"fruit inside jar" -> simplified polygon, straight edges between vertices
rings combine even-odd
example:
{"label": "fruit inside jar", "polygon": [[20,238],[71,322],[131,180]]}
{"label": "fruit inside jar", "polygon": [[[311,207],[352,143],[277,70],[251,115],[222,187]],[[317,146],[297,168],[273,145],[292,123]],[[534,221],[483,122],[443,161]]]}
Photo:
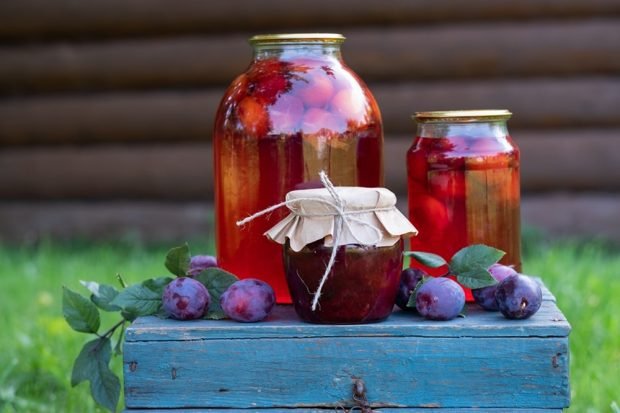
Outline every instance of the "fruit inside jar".
{"label": "fruit inside jar", "polygon": [[383,185],[383,140],[381,119],[377,104],[366,86],[343,62],[340,53],[342,35],[316,35],[277,35],[257,36],[249,40],[254,48],[254,59],[247,71],[235,79],[223,98],[216,116],[214,139],[216,221],[216,244],[218,261],[223,268],[243,278],[259,278],[274,286],[278,303],[291,303],[284,275],[281,247],[268,241],[262,234],[287,214],[282,208],[238,228],[236,222],[250,215],[283,201],[288,191],[320,186],[318,172],[325,170],[335,185],[378,187]]}
{"label": "fruit inside jar", "polygon": [[[410,249],[437,253],[447,260],[460,249],[471,244],[486,244],[507,252],[501,262],[520,271],[521,265],[520,242],[520,204],[519,151],[509,135],[505,124],[511,113],[505,111],[461,111],[457,117],[454,112],[425,112],[418,119],[418,134],[407,156],[409,204],[409,218],[419,231],[418,237],[411,239]],[[411,266],[421,268],[433,275],[445,274],[446,268],[434,269],[427,268],[412,260]],[[472,301],[471,291],[466,290],[467,300]],[[433,113],[444,116],[432,117]]]}

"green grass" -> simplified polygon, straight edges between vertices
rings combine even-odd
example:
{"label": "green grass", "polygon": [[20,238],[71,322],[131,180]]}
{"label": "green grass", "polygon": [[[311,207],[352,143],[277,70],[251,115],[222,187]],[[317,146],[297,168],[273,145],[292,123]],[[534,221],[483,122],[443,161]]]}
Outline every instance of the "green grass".
{"label": "green grass", "polygon": [[[89,396],[88,384],[83,383],[74,389],[70,388],[69,380],[73,360],[88,336],[70,330],[61,315],[61,286],[65,285],[76,291],[85,292],[78,280],[95,280],[102,283],[116,283],[115,273],[121,272],[127,281],[133,283],[149,277],[164,275],[163,258],[170,245],[148,246],[133,242],[109,243],[67,243],[57,244],[44,242],[36,246],[24,247],[0,246],[0,405],[0,412],[100,412]],[[524,268],[527,273],[540,275],[557,298],[558,304],[572,324],[573,330],[570,337],[572,403],[571,412],[610,412],[612,402],[620,403],[620,304],[620,248],[597,242],[574,241],[546,242],[538,236],[530,234],[524,238]],[[206,252],[211,248],[205,244],[191,244],[193,253]],[[103,327],[114,323],[115,317],[103,317]],[[121,365],[118,357],[112,367],[120,374]]]}

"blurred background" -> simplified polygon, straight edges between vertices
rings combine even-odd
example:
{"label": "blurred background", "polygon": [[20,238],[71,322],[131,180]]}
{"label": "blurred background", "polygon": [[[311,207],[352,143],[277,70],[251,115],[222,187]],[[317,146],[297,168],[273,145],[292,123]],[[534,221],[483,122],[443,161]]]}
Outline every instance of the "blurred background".
{"label": "blurred background", "polygon": [[114,239],[129,233],[146,240],[185,239],[211,233],[213,186],[211,140],[214,113],[226,86],[249,65],[252,54],[246,39],[255,33],[321,31],[344,33],[344,59],[369,85],[383,112],[386,141],[386,185],[406,199],[405,153],[416,131],[410,116],[414,111],[460,109],[506,108],[515,113],[508,126],[522,151],[523,222],[556,235],[585,235],[620,239],[620,2],[616,0],[528,0],[515,2],[473,1],[334,1],[291,2],[282,0],[236,1],[100,0],[2,0],[0,8],[0,239],[11,242],[31,242],[47,236],[53,239]]}
{"label": "blurred background", "polygon": [[[369,85],[381,107],[385,127],[386,185],[406,200],[405,154],[416,132],[410,117],[414,111],[506,108],[515,113],[508,126],[522,153],[523,271],[541,276],[571,324],[571,412],[620,412],[620,376],[616,373],[620,360],[620,103],[620,0],[522,0],[516,1],[458,0],[315,0],[308,2],[277,0],[88,0],[0,0],[0,332],[0,413],[29,412],[99,412],[85,383],[72,390],[69,379],[73,362],[88,336],[71,331],[61,312],[61,284],[87,295],[79,280],[93,280],[119,287],[115,274],[121,273],[130,285],[164,273],[164,253],[179,241],[189,240],[192,253],[213,253],[213,185],[211,137],[215,111],[227,85],[249,65],[252,54],[247,38],[257,33],[333,32],[345,34],[344,59]],[[118,314],[102,313],[102,327],[118,321]],[[121,357],[115,357],[111,366],[119,376],[122,370]]]}

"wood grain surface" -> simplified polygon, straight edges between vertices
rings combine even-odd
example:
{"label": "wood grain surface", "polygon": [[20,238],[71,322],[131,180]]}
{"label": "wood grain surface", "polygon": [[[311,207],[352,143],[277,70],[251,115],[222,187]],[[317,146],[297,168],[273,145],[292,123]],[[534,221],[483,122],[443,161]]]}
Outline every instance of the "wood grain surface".
{"label": "wood grain surface", "polygon": [[[392,82],[413,79],[555,76],[568,76],[619,73],[620,64],[620,19],[585,20],[559,21],[510,22],[446,26],[358,27],[346,31],[347,39],[343,46],[344,61],[367,82],[387,81]],[[226,85],[250,64],[252,52],[245,34],[214,34],[159,38],[124,39],[68,43],[63,41],[29,45],[0,45],[0,93],[46,93],[68,91],[99,91],[120,89],[183,88]]]}
{"label": "wood grain surface", "polygon": [[522,0],[518,2],[497,2],[490,0],[470,0],[465,8],[459,0],[437,2],[432,0],[413,1],[391,0],[378,2],[370,0],[347,0],[335,2],[328,0],[316,0],[312,2],[295,4],[285,0],[272,0],[258,4],[252,0],[232,1],[221,0],[205,2],[200,0],[186,0],[181,8],[165,0],[92,0],[86,3],[78,0],[57,0],[53,5],[45,0],[5,0],[0,3],[0,14],[3,18],[3,23],[0,27],[0,38],[7,40],[37,39],[45,37],[72,38],[161,35],[194,32],[257,31],[269,31],[312,30],[330,31],[353,25],[379,25],[445,23],[469,21],[584,18],[602,16],[620,15],[620,6],[616,0]]}
{"label": "wood grain surface", "polygon": [[[569,325],[547,291],[541,310],[530,319],[517,322],[504,319],[499,313],[490,313],[469,305],[467,318],[435,323],[398,310],[385,322],[367,325],[314,325],[300,322],[290,306],[279,307],[271,318],[259,324],[242,324],[231,321],[205,321],[183,322],[147,317],[138,320],[128,329],[124,349],[125,404],[129,408],[294,408],[351,406],[351,383],[360,377],[366,384],[368,400],[376,407],[508,408],[561,408],[568,405],[568,341]],[[493,378],[493,386],[488,385],[489,376]],[[497,392],[498,385],[505,391]]]}
{"label": "wood grain surface", "polygon": [[[47,147],[17,147],[0,151],[0,199],[57,199],[105,200],[110,199],[213,200],[213,180],[212,151],[210,143],[183,143],[175,145],[162,144],[69,146]],[[559,191],[563,190],[620,191],[620,129],[585,129],[581,130],[520,132],[512,134],[521,151],[521,184],[523,192]],[[406,153],[412,143],[413,135],[392,135],[385,139],[385,168],[386,186],[396,193],[405,194],[407,190]]]}
{"label": "wood grain surface", "polygon": [[[85,145],[98,142],[128,142],[163,141],[173,143],[185,141],[209,141],[217,107],[224,93],[223,89],[196,89],[198,90],[107,93],[87,95],[35,96],[0,99],[0,144],[10,145],[80,143]],[[493,108],[508,108],[515,114],[509,123],[509,129],[590,128],[620,127],[620,78],[602,77],[583,78],[510,80],[483,80],[371,84],[371,89],[380,105],[386,134],[413,134],[416,130],[410,118],[414,111]]]}

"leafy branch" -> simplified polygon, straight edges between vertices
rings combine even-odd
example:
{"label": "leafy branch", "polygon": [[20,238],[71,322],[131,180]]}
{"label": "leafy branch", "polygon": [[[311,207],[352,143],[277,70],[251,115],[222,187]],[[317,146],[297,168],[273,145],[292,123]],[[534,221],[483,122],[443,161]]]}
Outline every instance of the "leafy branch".
{"label": "leafy branch", "polygon": [[[482,244],[476,244],[463,248],[455,253],[449,262],[439,255],[427,252],[415,251],[410,251],[404,252],[404,255],[414,259],[423,265],[432,268],[440,268],[446,266],[447,270],[441,277],[454,276],[459,283],[467,288],[474,289],[481,288],[497,284],[497,281],[487,269],[492,265],[496,263],[505,255],[504,251]],[[416,292],[420,287],[428,278],[423,278],[416,286],[409,298],[408,307],[415,307]]]}
{"label": "leafy branch", "polygon": [[[109,411],[116,412],[120,396],[120,379],[109,367],[112,355],[122,355],[122,346],[126,326],[138,317],[152,315],[165,316],[162,311],[162,295],[165,288],[174,278],[170,277],[150,278],[138,284],[128,285],[119,273],[116,276],[122,289],[120,290],[113,286],[92,281],[81,281],[82,286],[88,290],[89,296],[82,295],[63,286],[62,309],[64,318],[72,329],[78,332],[94,335],[94,339],[86,343],[75,360],[70,381],[73,387],[85,381],[90,382],[91,395],[96,402]],[[205,285],[209,291],[212,299],[212,304],[204,318],[211,319],[220,319],[225,317],[219,305],[220,295],[233,283],[238,280],[235,276],[218,268],[208,268],[198,274],[194,278]],[[167,253],[164,264],[171,274],[179,277],[189,275],[191,259],[188,243],[181,246],[173,248]],[[120,313],[119,320],[106,330],[100,333],[101,321],[100,311]],[[116,341],[113,349],[112,344],[116,335]]]}

